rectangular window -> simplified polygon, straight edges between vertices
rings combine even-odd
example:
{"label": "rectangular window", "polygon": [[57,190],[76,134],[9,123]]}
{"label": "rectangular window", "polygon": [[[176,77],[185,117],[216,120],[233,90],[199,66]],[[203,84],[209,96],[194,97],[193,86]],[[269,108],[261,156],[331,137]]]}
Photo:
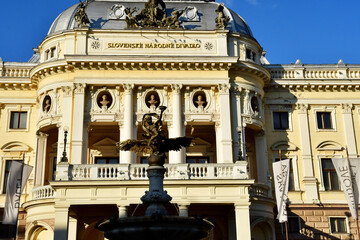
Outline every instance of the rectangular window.
{"label": "rectangular window", "polygon": [[273,122],[274,130],[285,130],[289,129],[289,113],[287,112],[273,112]]}
{"label": "rectangular window", "polygon": [[27,112],[17,112],[13,111],[12,113],[11,111],[10,125],[10,129],[26,129],[27,121]]}
{"label": "rectangular window", "polygon": [[324,158],[322,159],[321,160],[322,166],[323,180],[324,186],[326,191],[335,190],[340,190],[340,185],[336,171],[330,158]]}
{"label": "rectangular window", "polygon": [[332,126],[331,116],[331,112],[316,112],[317,116],[317,119],[318,129],[330,129],[334,128]]}
{"label": "rectangular window", "polygon": [[7,160],[5,164],[4,180],[3,193],[3,194],[7,194],[6,193],[7,184],[8,180],[11,166],[11,162],[13,161],[22,162],[22,160],[11,160]]}
{"label": "rectangular window", "polygon": [[119,157],[95,157],[95,164],[118,164],[119,162]]}
{"label": "rectangular window", "polygon": [[251,50],[250,49],[246,49],[246,57],[247,59],[251,59]]}
{"label": "rectangular window", "polygon": [[331,233],[347,233],[346,218],[344,217],[330,217],[330,221]]}
{"label": "rectangular window", "polygon": [[[288,191],[293,191],[295,190],[294,179],[294,175],[293,170],[292,161],[290,158],[290,162],[289,177],[289,182]],[[276,158],[275,161],[276,162],[280,161],[280,159],[278,158]]]}
{"label": "rectangular window", "polygon": [[187,157],[186,158],[186,163],[193,164],[197,163],[204,164],[209,162],[209,157],[203,156],[189,156]]}

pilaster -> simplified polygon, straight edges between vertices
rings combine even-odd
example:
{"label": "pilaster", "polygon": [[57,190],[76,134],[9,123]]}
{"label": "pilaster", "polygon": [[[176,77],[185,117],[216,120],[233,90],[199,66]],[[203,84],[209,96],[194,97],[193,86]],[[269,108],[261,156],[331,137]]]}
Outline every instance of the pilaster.
{"label": "pilaster", "polygon": [[[120,140],[123,141],[130,139],[134,139],[134,119],[133,94],[134,84],[124,84],[123,86],[125,93],[124,114],[124,121],[123,126],[120,130]],[[134,163],[135,158],[133,153],[129,151],[120,151],[120,163],[129,164]]]}
{"label": "pilaster", "polygon": [[54,240],[68,240],[68,236],[69,218],[69,207],[67,206],[62,207],[64,206],[58,207],[60,206],[55,206],[55,217],[54,236]]}
{"label": "pilaster", "polygon": [[71,146],[72,149],[71,154],[72,163],[75,164],[80,164],[84,163],[83,158],[83,151],[84,129],[84,118],[85,96],[85,92],[86,84],[77,83],[75,84],[74,85],[74,112],[72,118],[73,126]]}
{"label": "pilaster", "polygon": [[351,104],[342,104],[342,112],[344,125],[344,129],[346,141],[346,145],[348,149],[349,157],[352,158],[357,158],[356,140],[355,135],[354,124],[352,114],[353,105]]}
{"label": "pilaster", "polygon": [[45,164],[46,159],[46,155],[47,141],[48,134],[43,133],[39,132],[37,136],[37,142],[36,157],[35,180],[34,185],[37,186],[42,186],[44,183],[45,174],[45,170],[46,162]]}
{"label": "pilaster", "polygon": [[[182,116],[181,92],[182,86],[181,84],[180,84],[172,84],[171,87],[173,93],[172,96],[172,115],[173,113],[172,122],[172,126],[169,132],[169,137],[171,138],[175,138],[184,136],[184,130]],[[178,164],[183,163],[185,156],[185,149],[183,148],[179,151],[170,151],[169,154],[169,163],[174,164]]]}
{"label": "pilaster", "polygon": [[303,180],[305,189],[305,203],[312,203],[316,200],[318,200],[317,180],[314,175],[314,169],[312,159],[312,154],[310,136],[308,116],[308,110],[309,106],[306,104],[298,104],[297,108],[298,110],[299,122],[301,131],[300,132],[302,155],[303,160],[304,176]]}
{"label": "pilaster", "polygon": [[230,84],[219,84],[218,87],[219,91],[220,107],[220,126],[221,130],[217,130],[216,133],[221,135],[216,137],[222,139],[218,142],[221,146],[220,150],[221,152],[218,156],[217,163],[233,163],[233,154],[232,141],[231,118],[231,109],[229,89],[230,89]]}
{"label": "pilaster", "polygon": [[242,204],[235,204],[235,211],[236,231],[236,239],[239,240],[251,240],[251,232],[250,215],[250,211],[249,209],[250,203],[246,203]]}

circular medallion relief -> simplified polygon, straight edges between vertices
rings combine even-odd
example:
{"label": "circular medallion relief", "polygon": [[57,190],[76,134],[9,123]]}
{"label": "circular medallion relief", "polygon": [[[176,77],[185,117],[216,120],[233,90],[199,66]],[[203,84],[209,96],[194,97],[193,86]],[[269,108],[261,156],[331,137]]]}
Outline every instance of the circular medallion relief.
{"label": "circular medallion relief", "polygon": [[148,92],[145,98],[145,102],[148,108],[152,109],[156,109],[160,104],[160,99],[158,93],[155,91],[151,91],[149,92]]}
{"label": "circular medallion relief", "polygon": [[207,101],[205,92],[201,91],[199,91],[195,93],[193,97],[193,104],[194,104],[196,108],[202,108],[202,109],[206,107],[207,105]]}
{"label": "circular medallion relief", "polygon": [[110,92],[106,91],[103,91],[99,93],[97,97],[97,103],[100,108],[104,108],[108,109],[112,104],[113,100],[111,95]]}
{"label": "circular medallion relief", "polygon": [[42,106],[43,112],[48,113],[50,111],[51,107],[51,97],[48,95],[46,95],[43,100]]}

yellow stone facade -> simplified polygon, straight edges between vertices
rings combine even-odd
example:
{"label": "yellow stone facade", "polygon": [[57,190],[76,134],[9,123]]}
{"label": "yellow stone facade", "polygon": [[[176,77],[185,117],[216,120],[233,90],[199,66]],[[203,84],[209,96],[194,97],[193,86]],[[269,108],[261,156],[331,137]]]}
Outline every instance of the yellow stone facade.
{"label": "yellow stone facade", "polygon": [[[358,91],[360,87],[360,65],[347,65],[341,62],[333,65],[309,65],[298,62],[290,65],[272,65],[267,63],[260,45],[250,34],[239,33],[231,29],[174,30],[162,29],[113,29],[79,28],[75,26],[69,29],[51,32],[40,44],[37,51],[38,61],[25,63],[0,62],[0,163],[1,181],[0,208],[2,213],[5,202],[4,185],[7,161],[23,160],[34,167],[22,198],[22,206],[19,222],[18,239],[88,239],[101,240],[105,237],[93,227],[101,219],[111,218],[116,212],[121,217],[130,216],[134,213],[147,186],[145,155],[116,151],[115,142],[142,137],[141,121],[143,114],[156,111],[160,104],[168,107],[165,113],[165,129],[170,137],[190,136],[195,138],[195,145],[179,152],[170,152],[166,165],[167,171],[164,184],[181,216],[203,215],[216,223],[207,240],[284,239],[283,227],[277,223],[272,178],[272,163],[280,157],[291,159],[293,187],[289,193],[289,215],[292,219],[290,231],[291,239],[303,239],[307,236],[319,239],[356,237],[356,229],[347,207],[344,195],[340,190],[328,190],[323,177],[330,172],[323,170],[322,160],[337,156],[346,156],[346,146],[351,157],[358,157],[359,147],[356,140],[360,138],[360,104]],[[279,113],[286,113],[288,125],[285,129],[274,129],[275,119]],[[345,219],[346,232],[333,233],[331,223],[336,219]],[[331,128],[319,128],[318,115],[325,121],[330,116]],[[60,163],[65,150],[69,164]],[[64,131],[67,131],[67,144],[64,150]],[[157,103],[149,103],[153,94]],[[90,1],[94,8],[99,0]],[[16,113],[27,113],[24,119]],[[13,122],[16,115],[20,122]]]}

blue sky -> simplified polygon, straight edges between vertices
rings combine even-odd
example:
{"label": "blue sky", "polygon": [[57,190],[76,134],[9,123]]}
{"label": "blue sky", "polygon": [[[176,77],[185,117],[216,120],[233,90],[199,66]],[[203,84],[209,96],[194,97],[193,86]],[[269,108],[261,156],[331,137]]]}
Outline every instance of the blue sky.
{"label": "blue sky", "polygon": [[[227,6],[237,12],[245,19],[252,29],[254,36],[267,52],[267,59],[274,64],[281,63],[286,65],[299,59],[303,63],[313,63],[320,64],[337,63],[340,58],[346,63],[360,64],[360,16],[359,12],[360,6],[360,0],[228,0],[222,0]],[[5,61],[26,61],[32,56],[32,48],[37,47],[45,36],[53,21],[64,9],[79,2],[75,0],[39,0],[27,1],[23,0],[13,1],[3,1],[0,11],[1,30],[0,35],[0,56]]]}

